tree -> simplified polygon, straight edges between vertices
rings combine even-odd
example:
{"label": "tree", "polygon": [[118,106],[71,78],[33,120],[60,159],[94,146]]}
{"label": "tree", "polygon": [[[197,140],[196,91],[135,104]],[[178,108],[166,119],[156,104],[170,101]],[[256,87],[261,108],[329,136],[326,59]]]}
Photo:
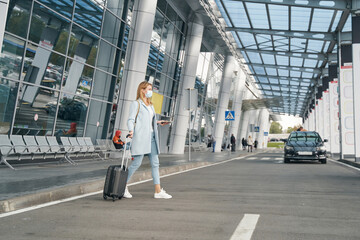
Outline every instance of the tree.
{"label": "tree", "polygon": [[292,127],[288,127],[287,131],[285,132],[290,133],[292,133],[290,132],[295,131],[300,127],[301,127],[300,123],[299,125],[296,125]]}
{"label": "tree", "polygon": [[280,134],[283,132],[282,125],[281,127],[280,123],[276,122],[272,122],[270,128],[270,134]]}

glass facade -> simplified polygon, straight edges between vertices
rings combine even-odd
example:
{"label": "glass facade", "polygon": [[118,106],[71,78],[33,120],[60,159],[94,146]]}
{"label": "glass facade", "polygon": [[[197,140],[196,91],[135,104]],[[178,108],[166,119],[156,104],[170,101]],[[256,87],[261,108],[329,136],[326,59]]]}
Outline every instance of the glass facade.
{"label": "glass facade", "polygon": [[[184,57],[186,24],[176,13],[172,7],[164,0],[158,0],[153,28],[146,75],[145,79],[153,84],[153,90],[161,100],[156,102],[159,103],[157,113],[160,119],[172,119],[175,113],[175,103],[180,81],[180,74],[183,67]],[[161,140],[161,152],[167,152],[167,148],[170,138],[171,126],[165,126],[159,129],[159,132]]]}
{"label": "glass facade", "polygon": [[216,108],[217,104],[220,87],[220,83],[222,78],[224,58],[222,55],[209,52],[200,52],[197,69],[195,88],[198,90],[198,108],[193,112],[192,133],[193,134],[192,141],[198,141],[205,142],[208,134],[212,134],[213,132]]}
{"label": "glass facade", "polygon": [[160,94],[164,97],[163,100],[161,112],[160,116],[168,117],[173,116],[174,106],[174,101],[177,94],[180,78],[180,73],[183,66],[185,42],[185,34],[184,34],[186,26],[184,22],[175,12],[165,0],[158,0],[152,35],[149,57],[146,75],[146,80],[153,84],[154,92]]}
{"label": "glass facade", "polygon": [[126,44],[130,29],[133,0],[109,0],[105,1],[75,0],[10,0],[3,44],[0,57],[0,89],[2,93],[0,99],[0,134],[43,135],[53,135],[59,130],[67,130],[72,122],[77,122],[77,136],[90,136],[93,140],[99,138],[107,138],[112,134],[118,96],[126,52]]}

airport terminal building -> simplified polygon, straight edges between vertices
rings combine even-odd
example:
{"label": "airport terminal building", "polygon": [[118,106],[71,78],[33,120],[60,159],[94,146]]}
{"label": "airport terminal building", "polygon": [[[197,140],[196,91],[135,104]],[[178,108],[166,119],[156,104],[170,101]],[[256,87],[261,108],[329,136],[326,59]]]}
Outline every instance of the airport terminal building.
{"label": "airport terminal building", "polygon": [[[349,54],[345,46],[351,45],[351,33],[358,18],[352,14],[358,7],[358,1],[328,1],[333,4],[324,4],[319,1],[272,1],[188,0],[0,0],[0,130],[0,134],[53,136],[60,129],[67,129],[74,121],[77,125],[77,135],[91,137],[94,143],[97,139],[110,139],[116,130],[127,131],[126,125],[130,103],[135,99],[138,84],[145,80],[153,84],[154,92],[153,100],[158,119],[172,120],[172,124],[160,129],[161,152],[165,153],[182,154],[186,148],[190,131],[192,142],[205,142],[209,133],[215,138],[217,152],[233,133],[238,141],[250,135],[258,140],[260,148],[266,147],[267,137],[271,120],[276,120],[279,114],[287,114],[302,117],[306,128],[317,131],[330,139],[330,131],[325,129],[325,124],[333,124],[329,112],[330,106],[322,103],[330,82],[341,75],[331,75],[330,67],[349,69],[349,64],[342,62],[338,64],[339,49],[345,48],[341,54]],[[354,103],[351,107],[357,107],[356,95],[349,97]],[[354,133],[343,137],[354,139]],[[352,36],[354,44],[360,36]],[[359,116],[352,116],[351,121],[355,121]],[[339,144],[355,144],[343,141]]]}

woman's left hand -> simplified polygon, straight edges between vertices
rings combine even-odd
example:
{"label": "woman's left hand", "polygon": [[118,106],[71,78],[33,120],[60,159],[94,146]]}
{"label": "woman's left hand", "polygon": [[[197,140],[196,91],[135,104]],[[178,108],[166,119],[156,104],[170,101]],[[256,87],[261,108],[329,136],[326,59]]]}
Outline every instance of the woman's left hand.
{"label": "woman's left hand", "polygon": [[170,123],[169,121],[159,120],[161,121],[156,122],[162,126],[166,125]]}

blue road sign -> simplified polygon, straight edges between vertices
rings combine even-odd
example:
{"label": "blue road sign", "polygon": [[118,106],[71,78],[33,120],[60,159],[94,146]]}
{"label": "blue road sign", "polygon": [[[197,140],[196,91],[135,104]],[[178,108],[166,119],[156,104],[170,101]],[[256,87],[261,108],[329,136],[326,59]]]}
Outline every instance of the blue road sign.
{"label": "blue road sign", "polygon": [[235,111],[225,111],[225,121],[234,121],[235,119]]}
{"label": "blue road sign", "polygon": [[268,132],[264,132],[264,136],[268,136]]}
{"label": "blue road sign", "polygon": [[83,86],[87,86],[88,84],[89,83],[85,80],[83,80],[82,83]]}
{"label": "blue road sign", "polygon": [[255,126],[254,128],[254,132],[259,132],[259,126]]}

